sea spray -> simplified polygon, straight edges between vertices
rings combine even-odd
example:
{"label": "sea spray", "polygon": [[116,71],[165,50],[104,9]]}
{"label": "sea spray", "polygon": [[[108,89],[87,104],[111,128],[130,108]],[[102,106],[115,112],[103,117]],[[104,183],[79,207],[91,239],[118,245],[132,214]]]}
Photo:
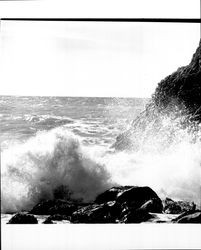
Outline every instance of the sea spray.
{"label": "sea spray", "polygon": [[[117,177],[112,180],[118,181],[121,179],[122,184],[148,185],[154,189],[159,194],[162,199],[168,196],[175,199],[190,200],[195,201],[200,207],[201,203],[201,126],[198,122],[191,121],[190,117],[186,115],[181,115],[181,113],[171,113],[171,112],[164,114],[155,111],[139,117],[133,127],[125,133],[119,137],[119,141],[117,141],[116,146],[125,149],[121,151],[118,150],[112,160],[109,158],[107,165],[113,167],[114,164],[116,169],[118,165],[120,169],[115,176]],[[126,166],[126,171],[122,166],[122,165]]]}
{"label": "sea spray", "polygon": [[100,165],[96,160],[89,157],[82,147],[78,138],[66,130],[61,128],[57,128],[48,132],[40,132],[34,137],[23,143],[16,144],[3,151],[1,155],[2,160],[1,164],[2,168],[2,212],[5,213],[31,209],[35,204],[44,199],[53,199],[56,193],[58,196],[58,189],[64,193],[60,194],[60,198],[67,199],[73,199],[87,201],[93,200],[97,194],[112,186],[111,185],[110,176],[105,169],[104,165]]}
{"label": "sea spray", "polygon": [[201,189],[201,144],[195,144],[181,143],[181,144],[172,146],[164,152],[157,153],[156,151],[143,153],[142,151],[129,153],[130,152],[119,152],[104,159],[109,171],[111,173],[113,181],[122,185],[129,185],[148,186],[155,190],[160,197],[161,198],[170,197],[173,199],[178,199],[190,201],[194,201],[200,206]]}
{"label": "sea spray", "polygon": [[98,145],[87,146],[82,144],[81,138],[71,133],[65,128],[58,128],[45,132],[40,132],[35,136],[25,142],[18,143],[10,146],[2,151],[2,212],[12,212],[30,209],[41,200],[57,198],[91,201],[100,193],[113,186],[120,185],[129,185],[150,186],[162,198],[169,197],[173,199],[177,199],[193,201],[200,207],[201,187],[201,155],[200,126],[198,125],[193,128],[185,127],[180,126],[185,118],[179,117],[173,120],[171,116],[164,116],[160,118],[160,129],[155,130],[154,123],[143,130],[141,134],[138,134],[139,138],[133,137],[131,139],[140,141],[139,147],[135,150],[127,151],[119,151]]}

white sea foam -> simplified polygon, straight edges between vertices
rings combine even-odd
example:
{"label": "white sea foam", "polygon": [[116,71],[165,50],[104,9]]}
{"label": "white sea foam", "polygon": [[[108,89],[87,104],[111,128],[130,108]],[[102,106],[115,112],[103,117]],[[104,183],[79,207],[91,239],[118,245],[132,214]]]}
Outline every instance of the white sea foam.
{"label": "white sea foam", "polygon": [[[195,202],[200,206],[201,190],[201,145],[199,131],[197,131],[197,137],[186,129],[176,128],[178,121],[175,123],[166,119],[162,123],[165,128],[169,128],[169,132],[163,133],[160,135],[149,134],[137,151],[127,152],[118,152],[110,150],[106,147],[98,145],[84,146],[80,137],[68,132],[66,127],[51,130],[47,132],[41,132],[24,143],[16,143],[3,150],[1,155],[2,159],[1,163],[2,171],[2,212],[11,212],[30,209],[34,205],[42,199],[49,199],[53,198],[55,194],[55,190],[62,186],[67,187],[70,193],[61,188],[63,197],[66,198],[82,199],[85,201],[93,200],[97,195],[113,185],[144,185],[149,186],[155,190],[161,198],[168,197],[175,199],[189,200]],[[174,135],[174,140],[169,140],[169,133],[173,135],[170,126],[177,131]],[[169,144],[164,147],[165,136],[167,137]]]}
{"label": "white sea foam", "polygon": [[[42,199],[50,199],[54,198],[55,191],[61,186],[67,186],[72,193],[71,198],[87,201],[94,199],[97,194],[111,186],[110,176],[103,166],[99,164],[96,160],[90,157],[85,149],[81,147],[78,137],[61,128],[45,132],[38,133],[35,137],[30,139],[25,143],[11,146],[2,152],[2,212],[10,212],[29,209]],[[62,198],[66,198],[70,195],[68,192],[64,192]]]}

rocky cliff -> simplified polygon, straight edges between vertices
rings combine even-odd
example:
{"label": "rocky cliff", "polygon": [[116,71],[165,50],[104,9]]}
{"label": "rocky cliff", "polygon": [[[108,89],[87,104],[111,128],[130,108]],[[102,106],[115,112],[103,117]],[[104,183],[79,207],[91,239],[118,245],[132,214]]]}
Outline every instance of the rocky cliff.
{"label": "rocky cliff", "polygon": [[[179,126],[184,128],[188,127],[196,130],[196,126],[201,122],[201,41],[189,65],[180,68],[175,72],[168,76],[159,83],[152,97],[150,102],[145,109],[133,122],[129,130],[118,136],[113,147],[118,150],[131,149],[138,150],[140,147],[153,139],[160,141],[160,145],[167,146],[171,140],[174,140],[173,136],[176,134],[175,129],[173,125],[178,126],[178,117],[180,117]],[[164,117],[169,117],[171,121],[168,125],[164,126]]]}
{"label": "rocky cliff", "polygon": [[168,107],[177,105],[184,106],[189,113],[197,120],[201,121],[201,40],[199,45],[189,65],[180,68],[175,72],[168,76],[159,83],[152,98],[155,105],[159,110],[164,110]]}

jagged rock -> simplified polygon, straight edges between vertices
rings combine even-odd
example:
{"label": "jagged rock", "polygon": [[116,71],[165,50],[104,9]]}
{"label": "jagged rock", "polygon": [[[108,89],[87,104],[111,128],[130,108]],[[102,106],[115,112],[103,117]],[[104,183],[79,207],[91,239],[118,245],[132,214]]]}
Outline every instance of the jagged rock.
{"label": "jagged rock", "polygon": [[139,208],[148,201],[151,200],[152,200],[152,204],[151,208],[152,212],[156,212],[158,213],[162,212],[163,209],[162,202],[155,192],[150,188],[148,187],[132,187],[127,190],[119,194],[116,200],[117,202],[122,203],[126,202],[128,206],[136,209]]}
{"label": "jagged rock", "polygon": [[183,213],[183,216],[181,216],[175,219],[174,222],[181,223],[201,223],[201,211],[199,211],[185,215]]}
{"label": "jagged rock", "polygon": [[189,211],[195,211],[196,207],[196,206],[193,202],[181,201],[173,201],[172,199],[168,198],[167,198],[163,201],[164,205],[164,212],[170,214],[177,214]]}
{"label": "jagged rock", "polygon": [[[120,204],[122,204],[126,203],[126,206],[135,208],[136,209],[144,205],[144,210],[146,205],[146,207],[147,211],[161,213],[163,208],[162,203],[160,199],[157,195],[151,188],[147,187],[127,186],[121,186],[119,187],[114,187],[106,191],[98,196],[97,197],[95,201],[97,203],[102,203],[110,201],[114,201],[114,200]],[[149,205],[147,204],[145,205],[146,201],[147,203],[149,200]]]}
{"label": "jagged rock", "polygon": [[55,224],[54,221],[57,221],[70,220],[70,217],[65,215],[57,214],[53,214],[55,215],[51,215],[46,218],[43,223],[44,224]]}
{"label": "jagged rock", "polygon": [[33,215],[25,213],[18,213],[16,214],[9,220],[8,224],[37,224],[38,222],[37,220]]}
{"label": "jagged rock", "polygon": [[[95,202],[100,204],[96,206],[97,212],[102,212],[101,216],[102,223],[107,223],[107,218],[111,222],[118,221],[122,223],[139,223],[147,220],[152,217],[149,212],[161,213],[163,209],[162,202],[155,192],[151,188],[147,187],[125,186],[121,186],[117,187],[114,187],[97,196]],[[111,202],[115,203],[116,207],[114,205],[113,208],[116,213],[111,214],[111,212],[105,204],[113,203]]]}
{"label": "jagged rock", "polygon": [[159,83],[153,96],[154,104],[161,110],[165,110],[168,106],[168,110],[171,105],[183,105],[193,117],[201,123],[201,39],[200,43],[189,65],[180,68],[175,72],[167,77]]}
{"label": "jagged rock", "polygon": [[[111,146],[117,150],[137,151],[141,147],[145,148],[145,145],[149,145],[150,139],[154,135],[155,141],[160,143],[155,143],[156,149],[159,150],[167,148],[171,141],[174,140],[174,134],[175,132],[172,127],[166,127],[162,122],[164,117],[169,117],[172,121],[176,121],[178,117],[181,117],[179,126],[184,129],[187,127],[191,130],[196,131],[201,121],[201,42],[193,57],[189,65],[180,68],[175,72],[167,77],[159,83],[150,101],[146,106],[145,110],[135,119],[133,121],[129,129],[116,137],[116,142]],[[170,132],[167,137],[167,131]]]}
{"label": "jagged rock", "polygon": [[52,215],[56,214],[65,215],[71,215],[75,210],[77,207],[76,205],[71,203],[67,201],[61,200],[47,200],[41,202],[35,206],[33,208],[30,212],[30,213],[40,215]]}
{"label": "jagged rock", "polygon": [[130,210],[129,210],[127,214],[119,221],[122,223],[138,223],[145,222],[154,217],[152,216],[154,215],[149,214],[148,212],[143,209],[132,209]]}
{"label": "jagged rock", "polygon": [[151,188],[147,187],[129,186],[117,186],[119,187],[114,187],[97,196],[96,200],[92,203],[78,203],[74,204],[70,202],[62,200],[54,200],[44,201],[35,206],[31,211],[32,213],[50,215],[43,223],[46,224],[51,224],[55,221],[67,220],[73,223],[140,223],[154,218],[154,215],[149,213],[160,213],[163,211],[163,207],[162,202],[155,192]]}
{"label": "jagged rock", "polygon": [[54,224],[52,220],[48,217],[49,218],[46,218],[43,222],[43,224]]}
{"label": "jagged rock", "polygon": [[157,200],[159,199],[154,198],[150,200],[149,200],[143,204],[140,208],[142,210],[147,211],[145,212],[157,213],[161,213],[163,209],[162,203]]}
{"label": "jagged rock", "polygon": [[172,219],[172,222],[176,222],[180,219],[185,216],[190,215],[196,212],[199,212],[199,210],[193,210],[195,211],[192,210],[188,210],[190,211],[186,211],[178,215],[176,218]]}
{"label": "jagged rock", "polygon": [[100,204],[95,204],[86,206],[81,208],[74,212],[71,218],[71,222],[76,223],[115,223],[117,218],[119,217],[122,211],[121,205],[115,202],[106,202],[108,203]]}
{"label": "jagged rock", "polygon": [[115,201],[120,194],[125,191],[131,188],[133,186],[121,186],[117,187],[113,187],[97,196],[95,200],[95,203],[100,203],[98,204],[104,203],[110,201]]}
{"label": "jagged rock", "polygon": [[70,220],[70,217],[65,215],[57,214],[53,214],[55,215],[51,215],[46,219],[53,221],[59,221],[66,220]]}

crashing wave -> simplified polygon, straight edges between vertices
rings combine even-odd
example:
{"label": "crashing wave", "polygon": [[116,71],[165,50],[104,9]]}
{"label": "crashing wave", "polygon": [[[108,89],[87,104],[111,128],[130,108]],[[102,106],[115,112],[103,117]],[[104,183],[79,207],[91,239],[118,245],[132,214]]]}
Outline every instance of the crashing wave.
{"label": "crashing wave", "polygon": [[72,199],[89,201],[95,198],[97,194],[111,186],[110,177],[104,166],[89,156],[85,148],[81,146],[79,138],[64,129],[60,128],[45,132],[41,132],[24,143],[19,143],[9,147],[1,153],[2,181],[2,212],[11,212],[29,209],[43,199],[51,199],[59,197],[65,199]]}

